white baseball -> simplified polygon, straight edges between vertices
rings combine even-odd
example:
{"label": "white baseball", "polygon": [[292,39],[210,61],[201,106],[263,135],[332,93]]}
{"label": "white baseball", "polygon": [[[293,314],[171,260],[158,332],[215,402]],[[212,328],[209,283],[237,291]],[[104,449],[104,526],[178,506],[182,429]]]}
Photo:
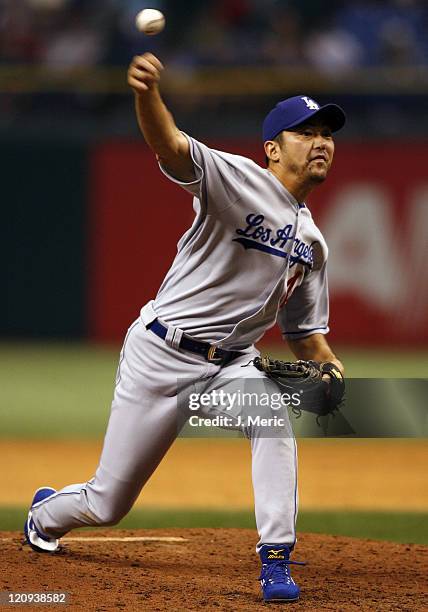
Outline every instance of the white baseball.
{"label": "white baseball", "polygon": [[135,20],[137,29],[147,35],[153,35],[157,34],[162,31],[165,25],[165,18],[161,11],[154,9],[144,9],[138,13]]}

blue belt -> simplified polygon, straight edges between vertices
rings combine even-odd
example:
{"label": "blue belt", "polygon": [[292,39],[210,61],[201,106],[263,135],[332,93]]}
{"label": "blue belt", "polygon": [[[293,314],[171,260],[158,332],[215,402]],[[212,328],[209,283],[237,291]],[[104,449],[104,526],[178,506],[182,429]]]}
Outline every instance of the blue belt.
{"label": "blue belt", "polygon": [[[197,341],[183,335],[179,344],[179,348],[202,356],[209,362],[218,365],[224,366],[243,353],[238,351],[228,351],[202,341]],[[156,319],[145,327],[149,329],[159,337],[164,340],[165,340],[167,334],[168,328],[163,325]]]}

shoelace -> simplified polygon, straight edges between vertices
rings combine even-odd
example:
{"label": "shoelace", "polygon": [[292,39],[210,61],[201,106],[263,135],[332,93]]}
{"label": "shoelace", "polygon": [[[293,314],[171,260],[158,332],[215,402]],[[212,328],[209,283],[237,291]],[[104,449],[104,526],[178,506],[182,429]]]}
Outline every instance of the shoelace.
{"label": "shoelace", "polygon": [[300,562],[289,560],[278,560],[266,565],[262,567],[262,571],[259,577],[259,581],[263,578],[267,580],[267,581],[271,579],[274,582],[282,582],[284,579],[284,574],[286,578],[291,578],[289,571],[289,565],[306,565],[306,562]]}

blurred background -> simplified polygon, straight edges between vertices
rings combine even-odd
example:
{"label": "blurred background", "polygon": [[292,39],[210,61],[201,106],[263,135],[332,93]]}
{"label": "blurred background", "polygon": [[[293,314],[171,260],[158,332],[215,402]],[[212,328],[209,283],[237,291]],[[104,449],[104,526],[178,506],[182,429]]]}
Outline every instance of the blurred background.
{"label": "blurred background", "polygon": [[[350,377],[428,377],[428,239],[428,5],[421,0],[362,1],[268,0],[165,1],[119,0],[0,0],[0,157],[4,297],[0,305],[0,449],[5,465],[13,466],[5,481],[0,517],[3,528],[18,528],[34,488],[46,482],[59,487],[93,475],[108,414],[118,353],[126,330],[147,300],[153,298],[173,258],[178,238],[193,220],[190,198],[162,177],[137,128],[126,72],[131,56],[151,50],[165,64],[161,90],[180,128],[214,147],[244,154],[263,164],[261,122],[276,101],[298,93],[343,105],[349,121],[337,138],[336,160],[328,180],[310,199],[309,205],[330,247],[331,342],[345,362]],[[425,441],[305,440],[301,442],[301,528],[421,541],[419,526],[427,511],[427,446]],[[135,525],[165,524],[252,525],[248,449],[242,440],[179,440],[139,501]],[[164,11],[168,23],[162,35],[145,37],[134,28],[135,14],[146,6]],[[275,329],[267,334],[260,347],[281,356],[288,352]],[[241,486],[226,477],[232,467]],[[178,468],[181,475],[180,490],[174,487]]]}

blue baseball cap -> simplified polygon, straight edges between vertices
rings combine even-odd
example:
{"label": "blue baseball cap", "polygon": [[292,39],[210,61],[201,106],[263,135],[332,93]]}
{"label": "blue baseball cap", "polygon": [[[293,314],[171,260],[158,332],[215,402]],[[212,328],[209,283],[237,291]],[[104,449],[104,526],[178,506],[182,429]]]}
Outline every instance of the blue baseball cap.
{"label": "blue baseball cap", "polygon": [[263,142],[273,140],[281,131],[288,130],[297,126],[314,116],[321,117],[331,129],[334,132],[342,128],[346,120],[346,115],[340,106],[331,103],[321,106],[314,100],[308,96],[304,95],[298,95],[279,102],[268,114],[265,118],[263,124]]}

